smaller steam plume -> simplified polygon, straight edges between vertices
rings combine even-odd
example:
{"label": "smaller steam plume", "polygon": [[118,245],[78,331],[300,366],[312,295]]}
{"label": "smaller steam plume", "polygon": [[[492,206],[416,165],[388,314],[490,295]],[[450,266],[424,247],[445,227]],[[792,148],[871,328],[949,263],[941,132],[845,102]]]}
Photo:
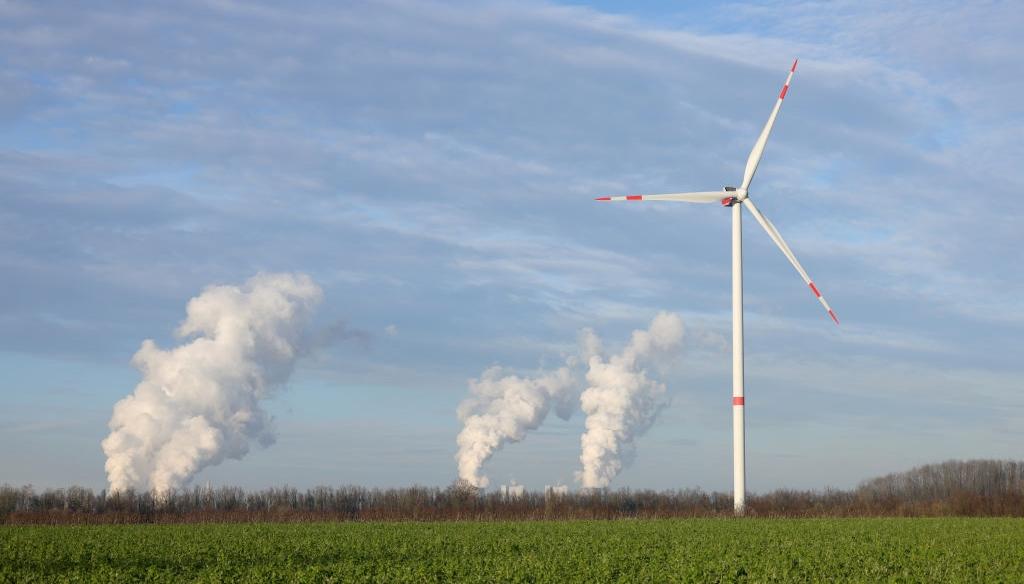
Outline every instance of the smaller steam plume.
{"label": "smaller steam plume", "polygon": [[484,371],[480,378],[469,380],[471,396],[460,404],[456,413],[465,426],[457,437],[458,451],[456,456],[460,479],[476,487],[487,487],[490,481],[481,471],[482,465],[507,443],[523,441],[527,432],[538,428],[554,404],[557,414],[565,420],[571,415],[578,392],[579,383],[569,364],[554,371],[541,372],[531,378],[508,374],[500,367],[492,367]]}
{"label": "smaller steam plume", "polygon": [[260,408],[260,402],[286,383],[300,354],[311,314],[323,295],[320,288],[305,274],[260,274],[248,280],[243,286],[211,286],[187,303],[187,317],[176,333],[189,341],[172,349],[161,349],[151,340],[144,341],[132,361],[144,377],[132,393],[115,404],[109,425],[111,432],[101,445],[107,457],[106,470],[112,492],[131,488],[166,493],[187,484],[197,472],[226,458],[240,459],[248,452],[251,439],[266,447],[275,440],[268,415]]}
{"label": "smaller steam plume", "polygon": [[607,487],[635,452],[635,438],[643,433],[651,426],[664,405],[665,385],[648,377],[646,367],[655,359],[679,347],[683,336],[683,323],[680,315],[663,312],[655,317],[647,331],[634,331],[631,340],[622,353],[606,358],[597,353],[589,357],[586,378],[588,386],[580,397],[581,406],[586,416],[585,431],[581,438],[581,456],[582,470],[577,473],[577,478],[585,489]]}
{"label": "smaller steam plume", "polygon": [[459,405],[457,413],[464,426],[457,438],[458,449],[457,456],[460,480],[482,489],[489,485],[489,479],[482,475],[481,468],[486,461],[506,444],[523,441],[528,431],[537,429],[543,422],[553,406],[561,419],[568,419],[579,407],[579,393],[582,386],[579,370],[580,364],[599,350],[600,341],[592,330],[586,329],[579,334],[579,355],[566,358],[565,365],[553,371],[542,371],[533,376],[523,377],[506,372],[503,368],[495,366],[484,371],[480,378],[469,380],[470,396]]}

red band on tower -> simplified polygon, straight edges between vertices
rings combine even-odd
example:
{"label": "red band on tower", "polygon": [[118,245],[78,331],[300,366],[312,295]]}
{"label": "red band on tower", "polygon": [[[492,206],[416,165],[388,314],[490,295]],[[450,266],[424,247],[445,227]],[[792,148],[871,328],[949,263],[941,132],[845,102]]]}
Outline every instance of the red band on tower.
{"label": "red band on tower", "polygon": [[733,398],[733,402],[732,402],[734,406],[743,406],[744,404],[744,397],[740,396],[738,397],[734,396]]}

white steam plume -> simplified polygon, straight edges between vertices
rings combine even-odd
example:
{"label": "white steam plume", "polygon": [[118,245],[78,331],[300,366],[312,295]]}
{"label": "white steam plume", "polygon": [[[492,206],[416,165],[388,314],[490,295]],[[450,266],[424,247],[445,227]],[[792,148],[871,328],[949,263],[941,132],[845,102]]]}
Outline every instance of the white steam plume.
{"label": "white steam plume", "polygon": [[586,418],[585,431],[581,438],[581,455],[582,471],[577,472],[577,478],[585,489],[607,487],[634,453],[634,440],[649,428],[664,405],[665,385],[648,377],[645,367],[652,359],[679,347],[683,336],[683,323],[680,315],[663,312],[655,317],[647,331],[634,331],[630,342],[621,353],[606,359],[596,354],[589,357],[586,378],[588,386],[579,399]]}
{"label": "white steam plume", "polygon": [[[581,358],[573,356],[567,359],[565,366],[553,371],[543,371],[532,377],[522,377],[507,373],[500,367],[492,367],[484,371],[480,378],[469,380],[470,396],[459,405],[457,413],[464,426],[457,438],[458,450],[456,455],[460,479],[476,487],[486,488],[490,481],[481,471],[482,465],[507,443],[521,441],[526,437],[526,433],[539,427],[553,405],[559,418],[568,419],[577,408],[581,382],[577,371]],[[584,330],[580,336],[580,350],[584,360],[598,350],[599,341],[592,331]]]}
{"label": "white steam plume", "polygon": [[312,311],[322,298],[321,289],[305,274],[261,274],[250,279],[242,286],[211,286],[188,303],[186,320],[177,330],[178,336],[192,339],[174,349],[162,350],[151,340],[145,340],[131,362],[144,376],[132,394],[116,403],[109,425],[112,433],[101,443],[107,458],[105,467],[112,492],[131,488],[164,493],[187,484],[197,472],[226,458],[240,459],[248,452],[250,439],[266,446],[274,441],[269,417],[261,408],[259,402],[285,383],[292,372]]}
{"label": "white steam plume", "polygon": [[477,487],[488,487],[489,479],[481,474],[481,467],[494,453],[509,442],[518,442],[524,439],[527,432],[540,426],[555,402],[558,415],[566,418],[571,415],[572,407],[566,405],[578,384],[572,371],[566,366],[550,372],[543,372],[534,377],[521,377],[510,374],[505,376],[502,367],[492,367],[484,371],[480,378],[469,380],[471,396],[462,402],[457,411],[464,427],[457,437],[458,455],[459,478]]}

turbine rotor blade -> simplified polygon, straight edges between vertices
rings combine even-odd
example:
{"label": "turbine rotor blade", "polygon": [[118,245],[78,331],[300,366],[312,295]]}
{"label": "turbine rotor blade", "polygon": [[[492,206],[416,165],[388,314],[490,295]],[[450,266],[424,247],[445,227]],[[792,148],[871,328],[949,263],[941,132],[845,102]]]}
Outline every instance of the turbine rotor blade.
{"label": "turbine rotor blade", "polygon": [[783,101],[788,91],[789,86],[796,69],[798,60],[797,58],[794,62],[768,119],[752,150],[749,154],[744,173],[742,184],[739,190],[744,191],[748,189],[756,171],[765,149],[767,141],[779,112]]}
{"label": "turbine rotor blade", "polygon": [[598,201],[677,201],[695,203],[707,203],[720,202],[724,197],[728,198],[728,193],[721,191],[714,191],[710,192],[692,192],[686,193],[652,194],[613,195],[594,198]]}
{"label": "turbine rotor blade", "polygon": [[742,203],[751,213],[758,222],[764,229],[797,271],[821,304],[837,326],[839,324],[839,320],[825,299],[786,243],[777,229],[757,208],[753,202],[748,196]]}

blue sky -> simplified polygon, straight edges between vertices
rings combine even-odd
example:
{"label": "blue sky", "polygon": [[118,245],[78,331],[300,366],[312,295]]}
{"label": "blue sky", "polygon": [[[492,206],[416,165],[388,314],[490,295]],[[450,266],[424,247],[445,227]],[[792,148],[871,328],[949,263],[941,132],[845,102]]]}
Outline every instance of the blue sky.
{"label": "blue sky", "polygon": [[[323,349],[301,362],[289,386],[268,404],[278,430],[277,444],[203,472],[198,480],[252,487],[287,484],[446,485],[455,477],[456,407],[466,394],[468,380],[496,363],[526,372],[559,363],[582,327],[592,327],[614,346],[662,309],[684,315],[684,351],[664,376],[672,403],[637,445],[637,458],[613,486],[730,489],[729,218],[723,208],[685,205],[599,205],[591,198],[608,193],[712,190],[740,181],[744,161],[794,57],[802,59],[752,191],[835,308],[844,325],[834,328],[787,262],[749,217],[745,223],[749,488],[848,486],[873,475],[953,457],[1021,457],[1024,415],[1020,270],[1024,86],[1019,37],[1024,9],[1012,2],[669,3],[395,2],[309,3],[296,7],[227,1],[137,4],[0,3],[0,303],[0,483],[104,486],[102,441],[113,405],[139,382],[129,360],[145,338],[171,347],[187,301],[210,283],[240,283],[259,271],[305,271],[325,289],[315,326],[346,325],[358,337]],[[532,487],[571,481],[578,462],[582,415],[565,422],[552,416],[539,431],[498,453],[486,468],[495,485],[513,479]]]}

